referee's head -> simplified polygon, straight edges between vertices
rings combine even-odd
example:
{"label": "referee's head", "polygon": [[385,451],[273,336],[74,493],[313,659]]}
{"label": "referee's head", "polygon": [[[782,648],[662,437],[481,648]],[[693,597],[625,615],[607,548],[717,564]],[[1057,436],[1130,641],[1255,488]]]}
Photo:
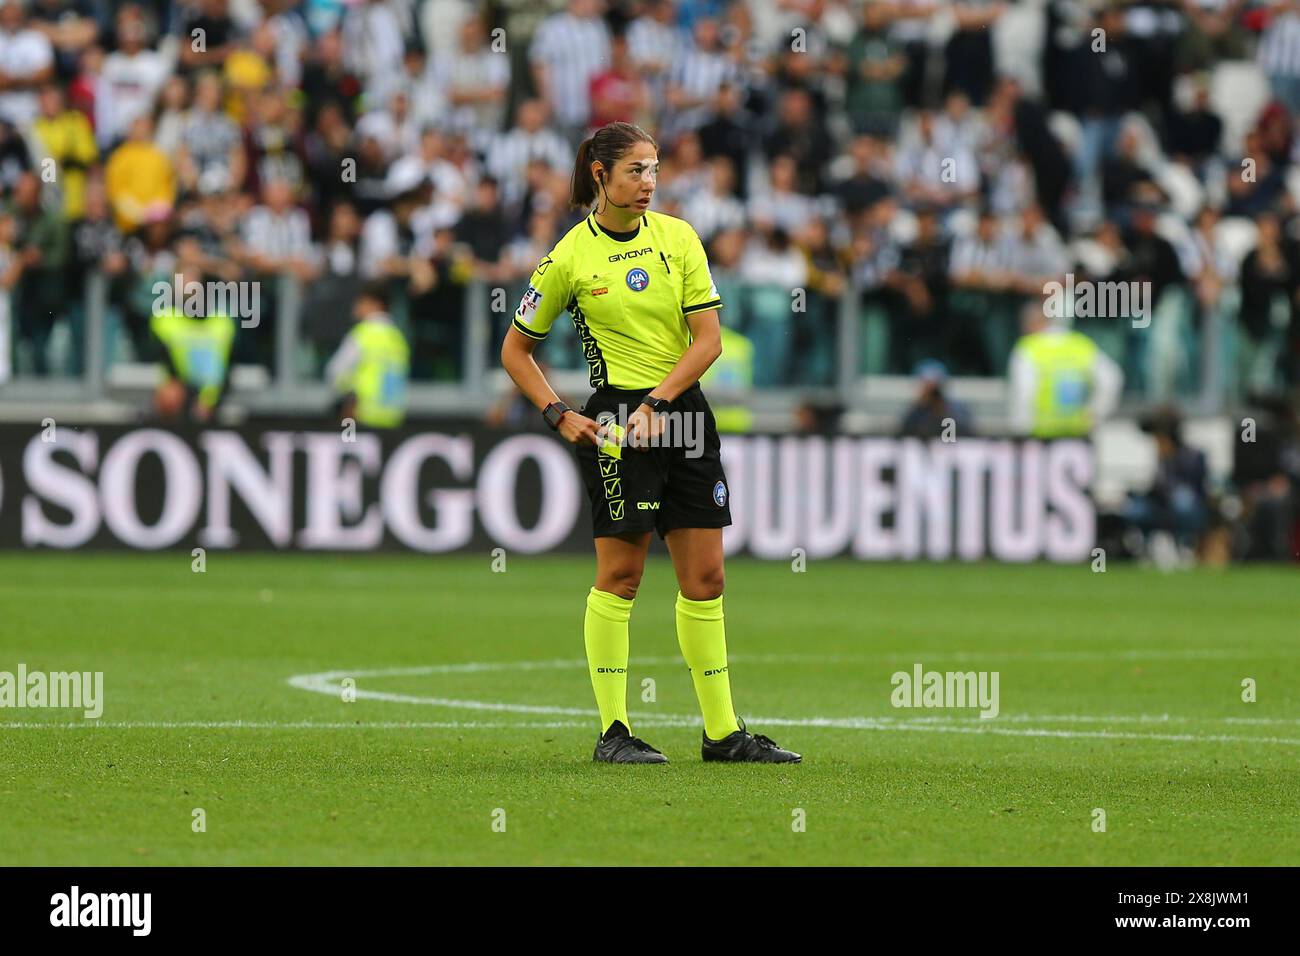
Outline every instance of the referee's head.
{"label": "referee's head", "polygon": [[571,185],[571,202],[575,207],[588,209],[599,200],[598,214],[610,206],[618,208],[633,216],[642,214],[648,207],[656,184],[659,165],[657,143],[651,135],[636,124],[615,122],[603,126],[579,145]]}

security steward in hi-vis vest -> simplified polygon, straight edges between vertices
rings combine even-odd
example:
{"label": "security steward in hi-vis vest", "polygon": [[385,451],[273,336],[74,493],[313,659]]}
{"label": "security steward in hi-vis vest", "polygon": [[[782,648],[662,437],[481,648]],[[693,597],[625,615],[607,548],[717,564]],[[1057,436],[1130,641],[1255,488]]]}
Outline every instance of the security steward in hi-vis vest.
{"label": "security steward in hi-vis vest", "polygon": [[1047,321],[1037,303],[1029,303],[1022,317],[1026,333],[1016,344],[1010,357],[1008,372],[1010,383],[1012,424],[1017,432],[1041,439],[1088,437],[1098,420],[1112,411],[1122,390],[1123,376],[1117,364],[1088,337],[1057,322]]}
{"label": "security steward in hi-vis vest", "polygon": [[734,402],[714,409],[719,432],[726,434],[741,434],[749,432],[753,426],[753,414],[745,404],[738,404],[751,389],[753,381],[753,344],[747,337],[732,328],[721,326],[723,352],[701,379],[702,384],[732,396]]}
{"label": "security steward in hi-vis vest", "polygon": [[1092,416],[1089,406],[1092,390],[1092,371],[1098,348],[1090,339],[1077,332],[1066,332],[1058,336],[1036,335],[1028,337],[1020,343],[1026,358],[1036,370],[1036,386],[1033,397],[1033,423],[1031,432],[1036,438],[1086,436],[1092,429]]}
{"label": "security steward in hi-vis vest", "polygon": [[163,363],[169,377],[179,382],[186,389],[185,409],[201,418],[205,418],[218,406],[227,388],[231,352],[236,330],[234,319],[222,314],[203,316],[188,316],[177,310],[171,309],[151,317],[151,331],[163,346]]}
{"label": "security steward in hi-vis vest", "polygon": [[353,310],[356,323],[326,367],[326,378],[332,382],[338,397],[336,410],[340,418],[352,418],[361,426],[371,428],[397,428],[403,423],[406,411],[409,374],[409,346],[401,331],[395,326],[386,312],[387,292],[381,284],[369,284],[358,294]]}

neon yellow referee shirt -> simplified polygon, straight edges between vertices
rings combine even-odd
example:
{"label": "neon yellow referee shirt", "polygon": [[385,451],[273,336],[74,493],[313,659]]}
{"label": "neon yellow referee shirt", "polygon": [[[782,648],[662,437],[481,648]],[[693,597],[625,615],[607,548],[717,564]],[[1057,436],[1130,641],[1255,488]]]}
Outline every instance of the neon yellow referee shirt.
{"label": "neon yellow referee shirt", "polygon": [[515,328],[532,339],[544,339],[561,310],[571,314],[588,362],[590,386],[632,389],[659,386],[692,341],[685,316],[723,305],[711,276],[704,247],[692,226],[683,220],[647,210],[634,234],[609,234],[596,221],[593,213],[572,228],[539,263],[512,321]]}

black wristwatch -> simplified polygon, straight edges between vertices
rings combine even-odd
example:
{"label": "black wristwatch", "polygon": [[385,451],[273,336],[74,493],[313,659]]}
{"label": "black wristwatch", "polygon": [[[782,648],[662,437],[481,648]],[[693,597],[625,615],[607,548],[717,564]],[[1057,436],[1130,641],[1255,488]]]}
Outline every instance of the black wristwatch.
{"label": "black wristwatch", "polygon": [[560,400],[549,404],[545,407],[542,413],[543,417],[547,424],[553,431],[557,431],[561,419],[564,413],[571,410],[569,406]]}
{"label": "black wristwatch", "polygon": [[652,412],[657,413],[670,411],[671,403],[668,399],[658,397],[654,397],[647,395],[641,403],[651,408]]}

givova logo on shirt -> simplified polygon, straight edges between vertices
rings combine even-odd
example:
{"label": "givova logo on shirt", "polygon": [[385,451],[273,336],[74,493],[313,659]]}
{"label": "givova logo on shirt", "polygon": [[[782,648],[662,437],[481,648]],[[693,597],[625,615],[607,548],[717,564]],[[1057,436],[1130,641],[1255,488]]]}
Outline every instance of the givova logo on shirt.
{"label": "givova logo on shirt", "polygon": [[608,261],[612,263],[649,254],[653,251],[653,247],[646,247],[641,249],[615,254],[608,256]]}

